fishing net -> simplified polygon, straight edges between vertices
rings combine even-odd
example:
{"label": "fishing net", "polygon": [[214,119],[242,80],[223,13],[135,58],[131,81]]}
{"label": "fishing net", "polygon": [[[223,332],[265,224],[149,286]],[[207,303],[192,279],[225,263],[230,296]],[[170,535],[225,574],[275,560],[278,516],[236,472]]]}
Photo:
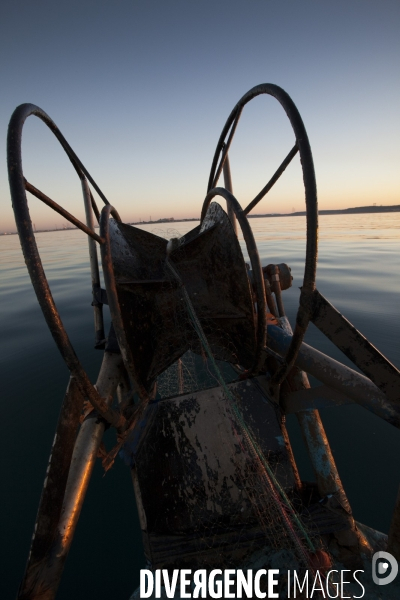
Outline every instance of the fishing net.
{"label": "fishing net", "polygon": [[[254,362],[256,315],[253,293],[242,255],[228,218],[219,205],[213,203],[203,224],[182,238],[175,236],[169,240],[119,225],[119,230],[130,245],[124,247],[124,257],[114,260],[120,304],[126,308],[123,315],[139,374],[153,392],[153,398],[123,449],[124,458],[131,467],[147,559],[153,569],[206,569],[249,568],[256,564],[268,569],[278,562],[281,570],[296,569],[299,574],[313,568],[313,559],[323,547],[320,531],[313,525],[296,484],[287,444],[282,432],[282,416],[278,405],[269,395],[265,376],[246,379],[245,374]],[[286,583],[282,579],[280,597],[286,597]]]}

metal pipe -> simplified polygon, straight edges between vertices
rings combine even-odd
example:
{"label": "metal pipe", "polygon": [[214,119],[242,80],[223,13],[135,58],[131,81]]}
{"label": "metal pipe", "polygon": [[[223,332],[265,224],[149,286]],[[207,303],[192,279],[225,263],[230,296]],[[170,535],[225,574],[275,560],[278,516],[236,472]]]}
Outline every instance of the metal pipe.
{"label": "metal pipe", "polygon": [[[75,529],[89,480],[92,468],[94,464],[105,427],[105,421],[99,419],[97,414],[93,411],[93,418],[89,417],[83,422],[76,441],[68,479],[60,521],[58,529],[63,539],[62,545],[64,549],[72,540],[72,536]],[[101,368],[95,386],[101,396],[107,399],[110,404],[120,381],[124,378],[125,371],[121,354],[105,352]]]}
{"label": "metal pipe", "polygon": [[292,160],[298,151],[298,147],[297,143],[296,143],[274,174],[263,189],[257,195],[249,204],[244,210],[244,213],[247,215],[270,190],[280,177]]}
{"label": "metal pipe", "polygon": [[264,278],[264,283],[266,295],[266,299],[269,310],[274,317],[278,317],[278,311],[275,302],[275,300],[272,294],[270,283],[268,279],[269,278]]}
{"label": "metal pipe", "polygon": [[111,251],[110,227],[114,227],[114,221],[110,221],[110,215],[113,215],[115,221],[120,222],[121,220],[116,210],[109,204],[102,209],[100,217],[100,233],[106,242],[101,247],[101,255],[104,280],[107,292],[107,296],[113,325],[125,367],[132,380],[132,385],[142,400],[148,400],[148,393],[144,384],[139,376],[131,350],[127,339],[119,301]]}
{"label": "metal pipe", "polygon": [[[21,149],[21,145],[22,129],[25,121],[29,116],[34,115],[43,121],[57,138],[67,155],[77,173],[80,179],[85,175],[99,195],[105,204],[109,203],[107,199],[87,170],[66,140],[52,119],[39,107],[32,104],[26,103],[18,106],[15,110],[10,120],[8,139],[8,159],[14,160],[16,152],[20,153]],[[14,175],[18,178],[22,175],[22,168],[18,167]],[[9,185],[12,187],[11,180]]]}
{"label": "metal pipe", "polygon": [[[347,513],[351,513],[351,509],[344,491],[330,447],[318,410],[308,410],[296,413],[308,451],[315,475],[319,492],[322,498],[330,494],[339,493],[341,502]],[[295,367],[289,373],[286,381],[289,388],[293,391],[311,388],[306,373]],[[286,332],[291,332],[291,327],[287,318],[283,319]]]}
{"label": "metal pipe", "polygon": [[[92,287],[94,317],[95,331],[95,348],[99,349],[103,349],[106,341],[105,339],[103,315],[103,305],[96,298],[96,292],[101,287],[98,261],[97,248],[93,239],[88,235],[88,241],[91,273]],[[94,232],[95,227],[94,223],[91,194],[86,177],[81,180],[86,217],[86,221],[88,228]]]}
{"label": "metal pipe", "polygon": [[[296,325],[290,346],[286,354],[284,363],[278,368],[273,377],[272,384],[277,385],[283,381],[295,362],[296,356],[304,337],[310,318],[309,306],[315,287],[318,243],[318,208],[316,182],[312,154],[306,130],[297,108],[288,94],[281,87],[267,83],[254,87],[245,94],[234,107],[225,124],[218,141],[211,168],[208,186],[208,192],[216,185],[222,165],[218,161],[222,151],[222,162],[227,153],[233,137],[233,133],[238,121],[238,117],[246,104],[259,95],[266,94],[273,96],[281,104],[289,119],[293,129],[302,167],[305,192],[307,232],[305,270],[300,301],[296,319]],[[285,160],[293,158],[294,147]],[[228,135],[228,141],[224,142]]]}
{"label": "metal pipe", "polygon": [[104,420],[99,420],[97,413],[91,413],[82,424],[80,431],[75,444],[64,501],[61,518],[58,527],[58,535],[59,537],[55,557],[60,560],[68,553],[75,531],[92,472],[97,456],[98,449],[102,439],[105,428]]}
{"label": "metal pipe", "polygon": [[[240,99],[231,112],[221,133],[215,152],[210,173],[208,187],[208,192],[216,185],[217,177],[221,167],[217,166],[219,157],[224,148],[225,140],[233,124],[236,128],[238,118],[245,105],[260,94],[267,94],[273,96],[281,104],[289,119],[295,135],[303,171],[303,178],[305,190],[307,230],[306,260],[303,287],[307,289],[305,293],[313,291],[315,287],[318,239],[318,212],[316,182],[312,154],[307,133],[300,115],[294,103],[288,94],[282,88],[273,84],[266,83],[255,86],[251,89]],[[230,135],[227,144],[227,152],[232,139],[232,135]]]}
{"label": "metal pipe", "polygon": [[70,379],[60,413],[48,464],[37,515],[27,564],[20,588],[20,596],[30,595],[36,584],[37,579],[43,564],[46,564],[47,558],[53,544],[55,531],[59,521],[74,447],[83,407],[83,398],[76,383],[75,377]]}
{"label": "metal pipe", "polygon": [[356,527],[349,502],[339,475],[321,419],[318,410],[309,410],[296,413],[298,420],[313,468],[319,493],[323,503],[343,520],[344,528],[333,533],[334,539],[330,544],[330,550],[339,561],[349,568],[356,568],[362,566],[360,553],[371,554],[371,549],[365,537]]}
{"label": "metal pipe", "polygon": [[91,204],[96,217],[98,223],[99,223],[100,217],[100,213],[90,188],[89,187],[89,191],[91,200]]}
{"label": "metal pipe", "polygon": [[282,415],[281,421],[281,425],[282,437],[283,437],[290,464],[292,468],[294,479],[294,484],[296,489],[300,490],[302,485],[300,476],[296,461],[294,455],[288,432],[286,426],[286,416]]}
{"label": "metal pipe", "polygon": [[340,493],[344,500],[343,504],[346,511],[350,512],[350,506],[344,491],[323,425],[318,410],[308,410],[296,413],[308,451],[316,478],[319,492],[322,498],[331,494]]}
{"label": "metal pipe", "polygon": [[[368,410],[379,416],[400,429],[400,413],[394,405],[389,402],[383,392],[365,376],[331,358],[306,344],[302,342],[295,364],[304,371],[312,375],[326,385],[344,394]],[[278,326],[270,325],[268,329],[268,346],[281,356],[285,356],[291,341],[291,336],[286,333]]]}
{"label": "metal pipe", "polygon": [[81,230],[100,244],[104,241],[93,231],[70,213],[63,208],[57,203],[35,187],[26,180],[24,180],[24,185],[26,190],[39,199],[63,217]]}
{"label": "metal pipe", "polygon": [[[228,154],[243,108],[244,107],[235,107],[234,112],[235,113],[232,120],[226,130],[226,134],[222,137],[221,135],[214,158],[207,189],[207,192],[216,187],[222,171],[224,163]],[[227,140],[225,143],[225,138],[229,131],[229,135]],[[221,154],[220,162],[218,164],[218,159]]]}
{"label": "metal pipe", "polygon": [[[85,420],[80,429],[74,446],[60,518],[56,530],[54,541],[47,554],[39,564],[33,565],[29,570],[28,577],[22,582],[18,596],[18,600],[53,600],[59,584],[67,555],[71,545],[99,448],[105,428],[105,423],[94,410]],[[121,355],[105,352],[96,387],[101,396],[107,398],[109,404],[123,374],[124,369]]]}
{"label": "metal pipe", "polygon": [[[99,190],[54,123],[47,114],[38,107],[30,104],[23,104],[14,111],[9,124],[7,140],[7,155],[10,189],[17,228],[25,260],[34,289],[47,324],[61,354],[77,384],[82,395],[91,402],[105,419],[118,428],[123,426],[126,420],[107,405],[93,386],[77,357],[69,339],[54,301],[42,264],[35,238],[26,195],[25,182],[22,166],[22,151],[21,147],[23,126],[26,119],[33,114],[41,118],[57,137],[82,180],[82,170],[100,194]],[[91,231],[82,223],[81,228],[87,231],[90,236],[99,237]]]}
{"label": "metal pipe", "polygon": [[400,411],[400,371],[374,346],[316,289],[313,295],[311,321],[365,374],[386,396]]}
{"label": "metal pipe", "polygon": [[272,289],[275,295],[278,310],[280,318],[285,316],[285,312],[283,303],[281,290],[280,279],[279,267],[276,265],[274,265],[273,270],[274,272],[270,274],[272,282]]}
{"label": "metal pipe", "polygon": [[[223,167],[224,183],[225,188],[231,193],[233,194],[233,189],[231,175],[229,157],[227,153]],[[238,236],[238,232],[236,216],[233,208],[230,202],[227,200],[227,212],[234,231],[237,237]]]}
{"label": "metal pipe", "polygon": [[[232,206],[242,231],[252,268],[257,304],[257,338],[254,365],[251,370],[259,373],[263,360],[263,348],[265,345],[267,324],[266,317],[266,296],[263,275],[259,256],[253,233],[247,218],[243,213],[241,206],[233,194],[224,188],[213,188],[207,195],[203,203],[201,218],[201,223],[203,222],[209,206],[214,197],[219,196],[223,197]],[[102,249],[102,256],[106,249],[106,244]]]}
{"label": "metal pipe", "polygon": [[[331,550],[338,560],[347,566],[353,568],[361,565],[360,551],[370,552],[370,548],[364,536],[357,530],[348,499],[342,483],[339,474],[320,415],[318,410],[307,410],[298,412],[296,414],[313,469],[321,501],[328,505],[329,509],[338,514],[344,525],[343,529],[334,533],[334,540],[331,544]],[[294,366],[288,374],[286,381],[289,388],[295,391],[310,388],[309,380],[305,372]],[[290,324],[287,319],[283,318],[287,332],[291,332]],[[275,273],[280,270],[276,266]]]}

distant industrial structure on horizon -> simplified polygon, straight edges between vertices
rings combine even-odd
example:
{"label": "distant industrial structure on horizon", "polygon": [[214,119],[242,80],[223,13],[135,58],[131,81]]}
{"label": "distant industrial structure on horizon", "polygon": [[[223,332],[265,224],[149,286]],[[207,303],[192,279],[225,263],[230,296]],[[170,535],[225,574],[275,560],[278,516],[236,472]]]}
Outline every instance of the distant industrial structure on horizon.
{"label": "distant industrial structure on horizon", "polygon": [[[319,215],[353,214],[369,213],[400,212],[400,205],[379,205],[375,204],[368,206],[355,207],[344,209],[323,209],[319,211]],[[200,219],[196,217],[190,218],[179,218],[175,219],[174,217],[165,218],[161,218],[157,220],[151,220],[151,216],[149,221],[143,221],[143,220],[127,223],[130,225],[140,225],[179,222],[197,221]],[[248,215],[248,218],[279,217],[304,216],[306,215],[306,211],[296,211],[298,212],[284,213],[272,213]],[[66,226],[53,229],[36,229],[35,225],[35,233],[62,231],[77,229],[75,226]],[[14,235],[18,232],[14,231],[15,232],[0,232],[0,235]]]}

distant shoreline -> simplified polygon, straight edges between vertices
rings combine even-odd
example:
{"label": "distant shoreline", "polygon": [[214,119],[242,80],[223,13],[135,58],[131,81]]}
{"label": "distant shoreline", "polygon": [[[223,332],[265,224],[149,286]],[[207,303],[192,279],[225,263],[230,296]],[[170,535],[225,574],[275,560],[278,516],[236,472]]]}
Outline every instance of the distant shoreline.
{"label": "distant shoreline", "polygon": [[[319,215],[344,214],[373,213],[396,212],[400,212],[400,203],[399,205],[377,206],[373,205],[371,206],[355,207],[344,209],[319,210]],[[248,214],[248,218],[280,217],[305,216],[307,211],[297,211],[299,212],[285,213]],[[132,225],[163,223],[169,223],[191,221],[198,221],[200,218],[187,218],[185,219],[160,219],[157,221],[143,221],[128,223]]]}
{"label": "distant shoreline", "polygon": [[[400,205],[378,206],[373,205],[373,206],[356,207],[344,209],[323,210],[319,210],[319,215],[347,214],[374,213],[396,212],[400,212]],[[298,212],[279,214],[276,213],[272,214],[262,214],[248,215],[248,218],[275,217],[306,216],[306,211],[302,211]]]}
{"label": "distant shoreline", "polygon": [[[355,207],[344,209],[322,210],[319,211],[319,215],[355,214],[370,213],[400,212],[400,204],[398,205],[378,206],[374,205],[370,206]],[[199,218],[183,218],[179,219],[171,218],[166,218],[153,221],[140,221],[128,223],[130,225],[163,224],[171,224],[179,222],[199,221]],[[248,218],[281,217],[306,216],[306,211],[298,211],[300,212],[284,213],[272,213],[248,215]],[[77,227],[69,227],[52,229],[45,229],[35,230],[35,233],[51,232],[58,231],[65,231],[77,229]],[[0,236],[5,235],[16,235],[17,232],[2,232]]]}

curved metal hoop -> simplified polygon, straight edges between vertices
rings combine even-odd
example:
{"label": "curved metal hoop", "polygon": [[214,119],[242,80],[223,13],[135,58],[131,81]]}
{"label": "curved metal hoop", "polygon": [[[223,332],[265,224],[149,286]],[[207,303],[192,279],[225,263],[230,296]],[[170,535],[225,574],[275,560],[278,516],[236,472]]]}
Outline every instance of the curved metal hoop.
{"label": "curved metal hoop", "polygon": [[[223,129],[216,148],[211,168],[207,190],[208,194],[215,186],[220,176],[242,111],[245,105],[254,98],[262,94],[267,94],[276,98],[286,112],[294,132],[302,166],[305,191],[307,232],[306,255],[303,285],[301,289],[300,303],[296,318],[296,324],[291,344],[286,355],[285,362],[274,375],[272,382],[277,384],[282,382],[293,365],[304,337],[311,316],[312,294],[315,288],[318,245],[318,212],[316,182],[312,154],[306,130],[297,108],[288,94],[278,86],[266,83],[256,86],[250,90],[241,98],[232,111]],[[204,209],[208,196],[207,194],[203,207],[201,220],[204,218]],[[289,153],[288,158],[296,153],[295,148]],[[244,219],[247,212],[246,208],[241,214]]]}
{"label": "curved metal hoop", "polygon": [[261,366],[263,359],[263,351],[266,341],[266,329],[267,325],[266,314],[266,301],[265,290],[260,259],[258,251],[251,227],[245,214],[236,198],[229,191],[224,188],[213,188],[207,195],[202,208],[201,223],[205,217],[208,208],[213,198],[217,196],[222,196],[231,206],[240,225],[246,245],[252,267],[257,301],[257,340],[254,364],[251,371],[257,372]]}
{"label": "curved metal hoop", "polygon": [[100,219],[100,234],[105,243],[100,246],[104,279],[106,285],[108,301],[115,333],[118,341],[125,367],[129,373],[131,373],[136,390],[142,400],[148,400],[148,394],[137,372],[133,356],[132,356],[126,336],[117,291],[112,259],[109,228],[109,220],[111,213],[117,221],[121,222],[118,212],[109,204],[102,208]]}
{"label": "curved metal hoop", "polygon": [[[23,176],[21,147],[23,126],[27,118],[31,115],[39,117],[52,131],[66,152],[81,180],[86,176],[98,192],[105,203],[109,204],[107,200],[69,145],[55,124],[43,110],[32,104],[22,104],[14,111],[9,124],[7,142],[7,155],[10,189],[17,228],[25,260],[32,283],[47,324],[59,350],[71,373],[76,379],[77,384],[84,397],[89,400],[101,416],[118,429],[122,429],[126,420],[122,415],[110,408],[91,383],[77,356],[69,339],[54,301],[43,267],[36,243],[29,211],[25,188],[26,184]],[[40,198],[49,204],[45,199],[52,201],[39,192],[45,198]]]}

